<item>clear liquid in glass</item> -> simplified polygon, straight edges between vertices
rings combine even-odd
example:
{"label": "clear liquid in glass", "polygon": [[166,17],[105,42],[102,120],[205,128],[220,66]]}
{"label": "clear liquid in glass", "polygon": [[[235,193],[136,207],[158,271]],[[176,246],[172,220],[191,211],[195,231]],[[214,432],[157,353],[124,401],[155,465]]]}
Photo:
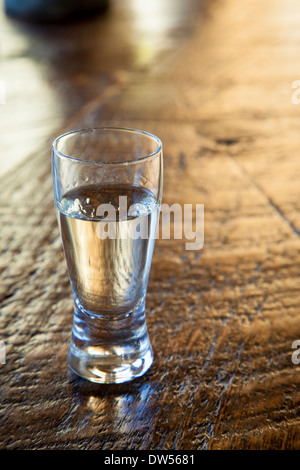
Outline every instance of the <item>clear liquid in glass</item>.
{"label": "clear liquid in glass", "polygon": [[[145,320],[145,299],[159,213],[159,204],[151,193],[143,188],[132,186],[106,186],[90,185],[76,188],[65,194],[61,200],[57,212],[58,220],[75,304],[72,337],[69,353],[70,366],[78,374],[95,382],[122,382],[141,375],[150,367],[153,357]],[[98,209],[102,207],[113,208],[109,213]],[[114,220],[108,218],[113,212]],[[122,208],[120,203],[122,197]]]}

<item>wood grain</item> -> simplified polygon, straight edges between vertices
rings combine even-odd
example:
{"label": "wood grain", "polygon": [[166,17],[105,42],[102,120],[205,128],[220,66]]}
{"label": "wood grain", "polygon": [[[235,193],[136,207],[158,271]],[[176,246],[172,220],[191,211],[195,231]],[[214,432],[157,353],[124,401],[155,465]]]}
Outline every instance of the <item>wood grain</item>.
{"label": "wood grain", "polygon": [[[144,37],[138,26],[138,13],[116,1],[109,15],[56,29],[32,29],[30,33],[35,39],[22,55],[34,63],[45,56],[43,82],[52,87],[53,101],[61,101],[57,130],[50,126],[45,140],[35,151],[1,179],[1,216],[0,298],[1,302],[0,337],[6,344],[6,364],[0,366],[1,410],[0,447],[4,449],[235,449],[300,449],[299,418],[299,365],[292,363],[292,341],[300,339],[299,294],[300,262],[299,107],[291,102],[292,82],[298,78],[299,8],[294,0],[243,1],[219,0],[205,3],[187,2],[184,12],[180,0],[160,13],[168,25],[154,40],[144,24]],[[50,142],[55,134],[74,128],[101,125],[119,125],[144,129],[160,136],[164,146],[164,203],[205,204],[205,243],[201,251],[185,251],[185,240],[157,240],[147,294],[147,322],[155,356],[154,364],[144,377],[124,385],[96,386],[77,378],[69,372],[66,358],[72,320],[72,298],[53,207],[50,167]],[[28,135],[33,135],[35,126],[28,126]]]}

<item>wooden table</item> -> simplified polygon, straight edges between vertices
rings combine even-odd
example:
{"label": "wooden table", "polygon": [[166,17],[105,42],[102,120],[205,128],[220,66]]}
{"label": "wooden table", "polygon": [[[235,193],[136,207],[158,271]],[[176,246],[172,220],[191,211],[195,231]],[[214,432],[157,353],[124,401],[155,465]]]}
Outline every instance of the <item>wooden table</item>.
{"label": "wooden table", "polygon": [[[6,364],[0,364],[0,448],[9,449],[195,450],[200,449],[299,449],[300,364],[293,360],[292,342],[300,339],[299,281],[300,273],[300,112],[291,83],[300,78],[299,58],[300,38],[300,9],[296,0],[233,0],[144,2],[124,2],[118,0],[101,16],[63,25],[26,25],[2,16],[2,55],[0,77],[6,84],[6,104],[0,105],[1,174],[0,241],[0,339],[5,342]],[[147,294],[147,322],[156,360],[143,378],[122,385],[100,386],[83,381],[69,372],[66,358],[72,321],[72,299],[53,206],[50,164],[52,137],[74,128],[106,125],[133,127],[155,133],[164,143],[164,203],[205,204],[205,242],[201,251],[185,251],[185,240],[157,240]]]}

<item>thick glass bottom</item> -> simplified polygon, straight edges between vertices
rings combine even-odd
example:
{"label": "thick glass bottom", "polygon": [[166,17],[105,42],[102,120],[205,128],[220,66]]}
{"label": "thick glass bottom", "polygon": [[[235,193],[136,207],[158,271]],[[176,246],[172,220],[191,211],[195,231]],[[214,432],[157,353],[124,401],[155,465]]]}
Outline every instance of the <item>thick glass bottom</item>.
{"label": "thick glass bottom", "polygon": [[153,361],[153,354],[146,327],[144,309],[139,309],[126,315],[109,321],[105,318],[87,316],[75,308],[73,324],[72,339],[70,344],[68,360],[71,370],[79,376],[91,382],[104,384],[121,383],[129,381],[141,376],[149,369]]}
{"label": "thick glass bottom", "polygon": [[118,357],[115,356],[110,358],[105,356],[90,355],[79,350],[78,351],[71,342],[69,350],[69,364],[72,371],[77,375],[91,382],[104,384],[121,383],[129,381],[141,376],[149,369],[153,361],[153,355],[151,345],[142,355],[136,356],[130,356],[126,357],[126,355]]}

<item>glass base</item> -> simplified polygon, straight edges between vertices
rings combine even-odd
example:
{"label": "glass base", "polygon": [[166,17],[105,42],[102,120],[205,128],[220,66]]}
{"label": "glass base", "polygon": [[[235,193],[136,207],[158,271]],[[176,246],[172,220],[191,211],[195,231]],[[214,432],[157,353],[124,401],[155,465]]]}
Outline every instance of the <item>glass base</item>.
{"label": "glass base", "polygon": [[87,316],[75,307],[71,343],[70,343],[68,359],[71,370],[79,376],[91,382],[104,384],[121,383],[129,381],[141,376],[149,369],[153,361],[153,354],[147,331],[144,311],[140,309],[107,321],[107,316],[99,317]]}
{"label": "glass base", "polygon": [[115,357],[113,357],[110,363],[107,357],[97,357],[82,353],[82,351],[78,351],[71,342],[69,350],[69,365],[72,371],[77,375],[91,382],[106,384],[115,383],[115,384],[129,381],[141,376],[149,369],[153,361],[153,355],[151,347],[141,356],[124,358],[120,357],[118,365]]}

